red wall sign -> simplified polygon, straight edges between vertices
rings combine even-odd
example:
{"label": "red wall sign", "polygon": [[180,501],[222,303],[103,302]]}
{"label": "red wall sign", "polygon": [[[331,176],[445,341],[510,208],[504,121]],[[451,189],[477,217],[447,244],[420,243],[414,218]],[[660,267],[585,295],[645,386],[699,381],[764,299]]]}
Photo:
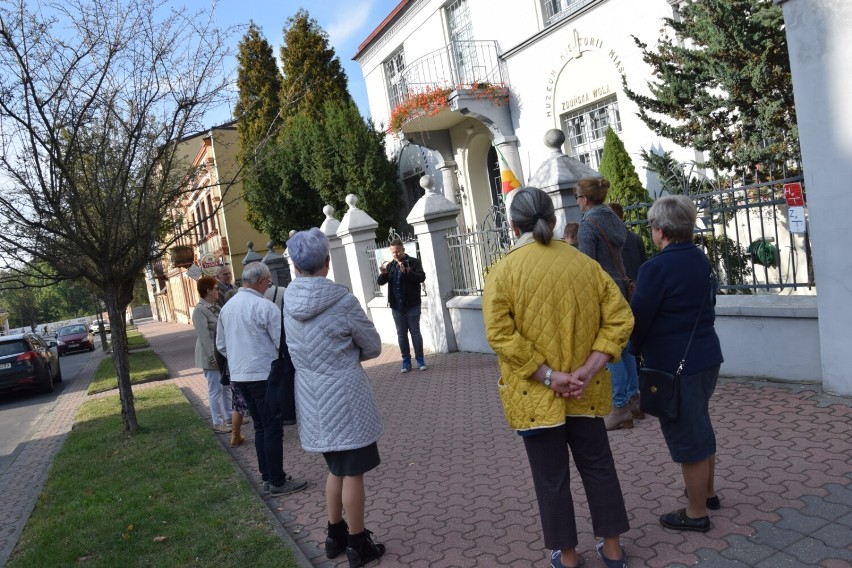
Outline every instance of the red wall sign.
{"label": "red wall sign", "polygon": [[805,205],[802,186],[800,182],[790,183],[784,184],[784,194],[788,207],[803,206]]}

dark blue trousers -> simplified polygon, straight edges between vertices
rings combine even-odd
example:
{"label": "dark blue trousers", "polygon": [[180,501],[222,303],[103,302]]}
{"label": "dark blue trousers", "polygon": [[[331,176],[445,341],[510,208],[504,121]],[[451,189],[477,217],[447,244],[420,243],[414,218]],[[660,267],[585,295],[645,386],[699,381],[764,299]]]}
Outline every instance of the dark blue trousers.
{"label": "dark blue trousers", "polygon": [[232,387],[238,388],[246,401],[254,425],[255,437],[255,447],[259,469],[263,481],[267,481],[272,485],[279,486],[284,484],[285,476],[283,465],[283,420],[280,413],[270,415],[266,410],[265,402],[267,381],[232,382]]}

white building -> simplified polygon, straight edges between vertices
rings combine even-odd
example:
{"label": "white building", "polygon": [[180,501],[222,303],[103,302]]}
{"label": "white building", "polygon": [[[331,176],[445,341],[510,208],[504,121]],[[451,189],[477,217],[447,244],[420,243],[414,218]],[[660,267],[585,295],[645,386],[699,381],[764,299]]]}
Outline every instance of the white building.
{"label": "white building", "polygon": [[[636,115],[638,109],[622,92],[622,76],[633,89],[642,91],[652,75],[631,35],[653,45],[659,36],[663,18],[674,15],[673,2],[664,0],[403,0],[361,45],[354,59],[360,64],[365,78],[372,117],[377,124],[390,125],[394,109],[414,93],[421,95],[414,107],[426,108],[423,117],[409,114],[394,138],[396,151],[401,151],[400,170],[409,207],[418,196],[418,175],[431,174],[444,195],[462,207],[462,226],[477,226],[499,198],[501,178],[501,157],[521,184],[526,183],[549,153],[541,140],[548,129],[560,128],[566,136],[564,152],[597,169],[608,125],[620,135],[646,187],[653,193],[657,186],[656,177],[646,174],[639,150],[673,151],[676,160],[696,160],[696,153],[676,146],[652,133]],[[438,88],[437,99],[449,89],[448,104],[427,106]]]}
{"label": "white building", "polygon": [[[501,183],[507,181],[502,160],[521,183],[527,182],[549,155],[542,139],[549,129],[560,128],[566,136],[563,152],[597,168],[606,126],[612,126],[622,139],[646,188],[653,194],[659,185],[645,172],[639,150],[671,151],[677,161],[701,160],[692,150],[677,147],[652,133],[637,116],[637,108],[622,92],[622,76],[631,88],[643,93],[652,75],[632,37],[654,46],[664,26],[662,18],[675,16],[679,0],[402,0],[360,47],[355,57],[364,74],[373,119],[378,124],[393,124],[395,151],[400,152],[400,172],[410,210],[420,193],[418,176],[429,173],[446,198],[462,207],[458,222],[463,227],[479,226],[499,198]],[[821,292],[816,296],[721,296],[717,304],[717,322],[726,358],[723,375],[823,381],[827,391],[852,394],[852,380],[845,365],[845,340],[849,319],[848,284],[851,265],[843,251],[848,224],[850,150],[848,98],[850,75],[850,3],[830,0],[774,0],[784,11],[799,119],[806,185],[811,189],[807,211],[813,228],[814,267]],[[473,324],[482,324],[475,297],[452,297],[448,302],[427,297],[430,312],[449,309],[459,349],[476,351],[487,347],[464,344],[480,337]],[[419,93],[420,115],[391,113],[413,93]],[[436,104],[435,89],[446,89],[443,104]],[[771,354],[756,360],[754,353]],[[419,107],[408,103],[408,112]]]}

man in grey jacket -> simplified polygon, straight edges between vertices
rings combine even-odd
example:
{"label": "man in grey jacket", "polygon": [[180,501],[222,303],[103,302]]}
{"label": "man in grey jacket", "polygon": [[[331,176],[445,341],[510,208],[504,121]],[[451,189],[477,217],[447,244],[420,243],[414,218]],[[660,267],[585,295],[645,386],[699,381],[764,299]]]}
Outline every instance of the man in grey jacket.
{"label": "man in grey jacket", "polygon": [[272,361],[278,357],[282,320],[281,312],[274,303],[264,298],[264,294],[272,283],[268,267],[260,262],[252,262],[244,269],[242,279],[243,285],[221,310],[217,326],[216,344],[220,352],[228,358],[232,388],[238,389],[245,399],[254,424],[256,453],[264,487],[273,497],[303,490],[308,482],[294,480],[283,471],[283,422],[280,414],[270,415],[266,410],[265,402],[267,381]]}

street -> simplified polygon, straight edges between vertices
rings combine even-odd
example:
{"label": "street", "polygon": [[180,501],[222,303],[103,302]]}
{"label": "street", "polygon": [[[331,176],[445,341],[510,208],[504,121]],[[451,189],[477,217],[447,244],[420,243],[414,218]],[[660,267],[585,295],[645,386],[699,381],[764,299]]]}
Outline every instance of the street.
{"label": "street", "polygon": [[43,420],[53,410],[60,395],[79,377],[80,373],[93,354],[99,354],[98,350],[92,352],[85,352],[70,354],[60,358],[63,381],[55,385],[54,393],[40,394],[34,391],[20,391],[0,393],[0,477],[4,474],[26,442],[30,441],[41,426]]}

